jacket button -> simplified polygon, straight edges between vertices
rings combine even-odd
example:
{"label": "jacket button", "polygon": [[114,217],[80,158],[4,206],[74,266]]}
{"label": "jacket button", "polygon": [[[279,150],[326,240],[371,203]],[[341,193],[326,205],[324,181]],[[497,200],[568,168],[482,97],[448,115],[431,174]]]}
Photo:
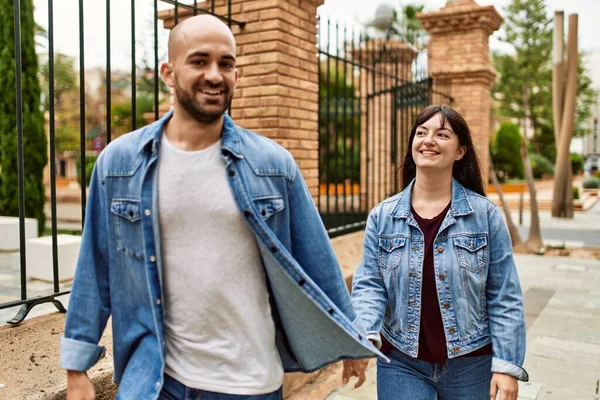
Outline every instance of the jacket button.
{"label": "jacket button", "polygon": [[445,303],[444,302],[443,307],[446,309],[450,308],[450,304],[449,303]]}
{"label": "jacket button", "polygon": [[457,346],[453,348],[453,352],[458,353],[460,349],[461,348]]}
{"label": "jacket button", "polygon": [[439,274],[438,277],[440,280],[445,280],[446,275],[444,274]]}
{"label": "jacket button", "polygon": [[443,246],[438,246],[437,250],[438,250],[439,253],[442,253],[444,250]]}
{"label": "jacket button", "polygon": [[150,216],[151,214],[151,213],[150,209],[146,209],[144,213],[146,216]]}
{"label": "jacket button", "polygon": [[329,308],[328,311],[328,312],[331,316],[334,312],[333,308]]}
{"label": "jacket button", "polygon": [[244,213],[245,217],[249,218],[251,216],[251,212],[247,211],[244,211]]}
{"label": "jacket button", "polygon": [[415,305],[417,304],[416,301],[412,300],[409,300],[408,304],[411,305]]}
{"label": "jacket button", "polygon": [[303,279],[300,279],[298,282],[300,286],[302,286],[307,282]]}
{"label": "jacket button", "polygon": [[235,175],[235,171],[231,170],[232,171],[228,171],[230,172],[228,173],[230,177],[234,177]]}
{"label": "jacket button", "polygon": [[277,248],[274,246],[270,248],[270,250],[272,253],[276,253],[277,252]]}
{"label": "jacket button", "polygon": [[155,262],[156,261],[156,257],[153,255],[152,254],[149,258],[149,259],[151,262]]}
{"label": "jacket button", "polygon": [[452,334],[456,332],[456,329],[454,327],[450,327],[448,330],[450,334],[451,333]]}

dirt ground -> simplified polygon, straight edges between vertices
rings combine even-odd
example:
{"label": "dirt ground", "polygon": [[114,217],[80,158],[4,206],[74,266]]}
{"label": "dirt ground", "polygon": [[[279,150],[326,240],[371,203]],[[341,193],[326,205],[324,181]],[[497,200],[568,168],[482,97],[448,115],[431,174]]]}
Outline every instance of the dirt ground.
{"label": "dirt ground", "polygon": [[600,248],[558,248],[548,247],[544,249],[544,254],[539,256],[548,256],[553,257],[557,256],[580,259],[600,260]]}

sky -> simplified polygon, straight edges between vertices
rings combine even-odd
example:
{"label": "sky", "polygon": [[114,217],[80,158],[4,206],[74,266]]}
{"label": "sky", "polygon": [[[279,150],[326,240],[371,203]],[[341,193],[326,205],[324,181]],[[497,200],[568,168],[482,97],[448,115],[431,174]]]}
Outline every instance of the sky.
{"label": "sky", "polygon": [[[338,21],[349,26],[358,26],[372,18],[377,7],[383,3],[398,5],[410,3],[423,3],[427,11],[438,10],[446,4],[446,0],[325,0],[325,4],[319,8],[319,14],[323,17]],[[570,13],[579,13],[579,45],[581,49],[600,51],[600,26],[600,0],[546,0],[548,13],[552,14],[557,10],[564,10],[566,22]],[[106,1],[94,0],[84,0],[84,30],[85,62],[86,68],[106,65]],[[131,1],[119,0],[111,0],[111,62],[114,69],[131,69]],[[55,50],[78,58],[79,50],[78,0],[54,0],[54,24]],[[136,60],[140,63],[144,57],[153,61],[153,0],[133,0],[135,4],[135,20]],[[36,22],[44,27],[48,27],[48,0],[34,0]],[[476,0],[479,5],[493,5],[502,14],[510,0]],[[160,62],[165,59],[167,32],[160,28],[159,49]],[[490,40],[490,48],[504,51],[509,51],[505,44],[500,43],[497,31]],[[600,70],[596,67],[595,80],[600,85]],[[159,10],[171,7],[159,0]]]}

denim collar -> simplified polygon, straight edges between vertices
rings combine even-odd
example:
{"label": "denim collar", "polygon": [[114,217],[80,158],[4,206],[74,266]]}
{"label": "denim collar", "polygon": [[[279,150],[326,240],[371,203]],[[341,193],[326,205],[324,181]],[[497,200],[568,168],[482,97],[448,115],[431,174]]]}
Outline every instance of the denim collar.
{"label": "denim collar", "polygon": [[[452,180],[452,192],[451,207],[448,213],[454,217],[468,215],[474,212],[474,210],[469,202],[465,188],[454,178]],[[391,215],[396,218],[408,218],[411,214],[411,195],[415,180],[414,178],[409,185],[401,193],[397,201],[396,207],[392,210]]]}
{"label": "denim collar", "polygon": [[[139,146],[140,153],[152,143],[152,151],[154,152],[158,147],[163,130],[165,125],[172,116],[174,111],[172,108],[163,117],[142,129],[142,135]],[[223,113],[224,121],[222,135],[222,142],[221,146],[222,150],[228,152],[238,158],[244,158],[240,151],[240,137],[238,131],[238,127],[229,116],[227,113]]]}

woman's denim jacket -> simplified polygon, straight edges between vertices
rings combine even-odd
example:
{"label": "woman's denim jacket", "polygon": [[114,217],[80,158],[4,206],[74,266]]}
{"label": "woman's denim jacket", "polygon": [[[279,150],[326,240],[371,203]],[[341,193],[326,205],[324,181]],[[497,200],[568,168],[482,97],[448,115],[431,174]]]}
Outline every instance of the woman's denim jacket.
{"label": "woman's denim jacket", "polygon": [[[528,381],[528,373],[522,368],[526,344],[526,330],[521,289],[513,257],[511,241],[505,223],[497,206],[488,199],[469,190],[453,179],[451,206],[434,241],[434,266],[438,300],[445,332],[449,359],[469,353],[491,343],[493,348],[492,371],[511,375],[523,381]],[[414,180],[404,191],[377,205],[369,214],[365,235],[363,258],[353,278],[352,300],[357,314],[357,324],[377,343],[381,342],[380,333],[399,350],[413,357],[418,357],[424,245],[423,234],[411,212],[411,192]]]}

